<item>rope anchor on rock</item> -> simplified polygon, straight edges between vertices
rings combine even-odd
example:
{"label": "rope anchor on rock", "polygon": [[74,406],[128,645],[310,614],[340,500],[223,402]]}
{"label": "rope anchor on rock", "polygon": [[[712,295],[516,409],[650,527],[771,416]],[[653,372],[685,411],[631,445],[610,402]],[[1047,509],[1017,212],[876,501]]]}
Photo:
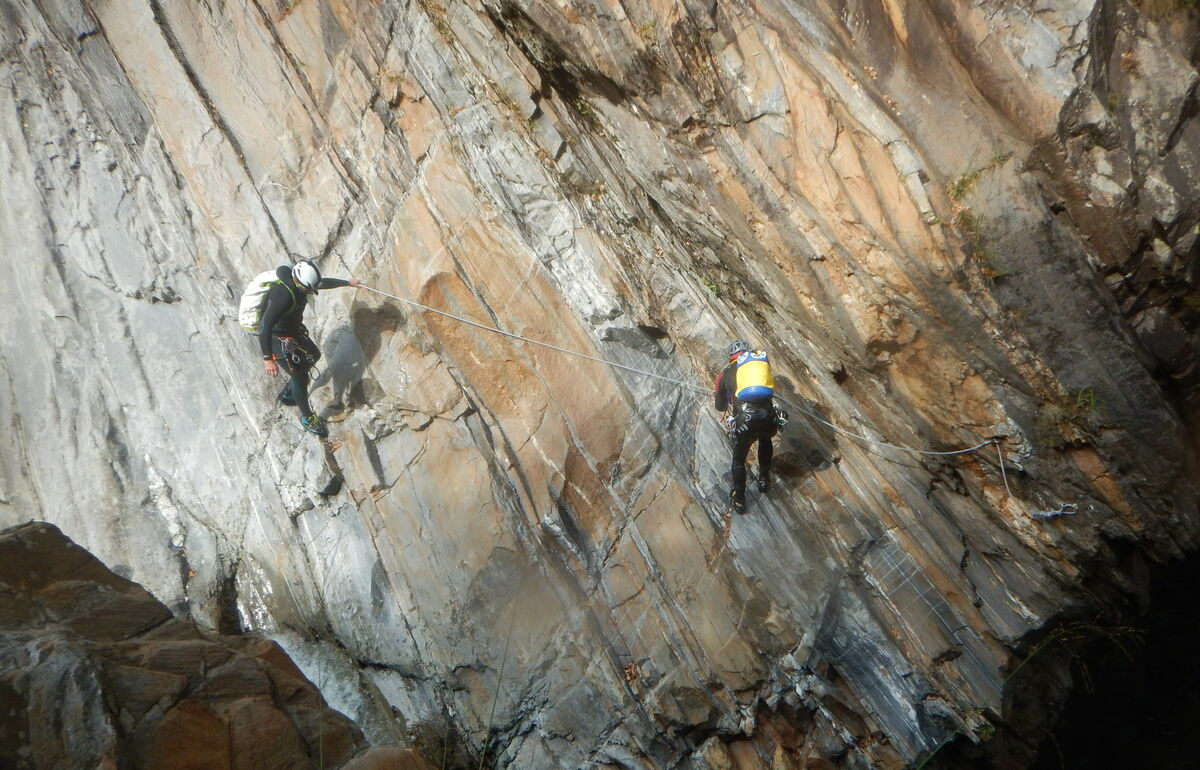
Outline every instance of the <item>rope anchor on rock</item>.
{"label": "rope anchor on rock", "polygon": [[1057,510],[1037,511],[1032,511],[1030,514],[1031,518],[1045,520],[1078,513],[1078,505],[1073,503],[1067,503],[1061,505]]}

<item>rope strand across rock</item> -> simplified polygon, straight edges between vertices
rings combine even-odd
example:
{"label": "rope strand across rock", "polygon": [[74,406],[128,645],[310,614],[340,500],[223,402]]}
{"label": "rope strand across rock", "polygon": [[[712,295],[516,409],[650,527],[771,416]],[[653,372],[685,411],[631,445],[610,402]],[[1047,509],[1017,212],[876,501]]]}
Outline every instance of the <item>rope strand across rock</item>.
{"label": "rope strand across rock", "polygon": [[[708,395],[708,389],[680,380],[547,343],[450,313],[364,285],[361,288],[388,298],[480,329],[584,359],[589,360],[629,372],[663,381],[684,389]],[[953,456],[976,452],[988,446],[995,446],[999,457],[998,463],[1003,477],[1006,492],[1011,496],[1005,468],[1002,448],[999,441],[992,439],[968,448],[948,451],[940,451],[911,448],[874,439],[848,431],[818,416],[798,405],[780,396],[776,396],[777,400],[791,408],[845,436],[875,445],[909,453],[930,456]]]}

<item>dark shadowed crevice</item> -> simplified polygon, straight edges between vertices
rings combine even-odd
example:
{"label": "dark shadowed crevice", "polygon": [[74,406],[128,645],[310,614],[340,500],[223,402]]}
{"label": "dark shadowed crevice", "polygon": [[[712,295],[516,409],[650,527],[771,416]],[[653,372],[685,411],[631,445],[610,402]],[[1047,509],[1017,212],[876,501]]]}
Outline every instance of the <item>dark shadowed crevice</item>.
{"label": "dark shadowed crevice", "polygon": [[496,4],[485,4],[485,10],[499,32],[508,38],[538,71],[542,78],[541,94],[545,95],[553,91],[582,118],[591,126],[595,121],[583,101],[584,93],[597,94],[615,105],[626,101],[631,95],[612,79],[598,71],[580,66],[550,33],[542,28],[516,3],[503,2]]}
{"label": "dark shadowed crevice", "polygon": [[217,610],[216,623],[218,633],[229,635],[239,635],[247,632],[242,623],[237,604],[238,597],[237,590],[237,571],[240,564],[235,562],[229,566],[229,571],[218,583],[215,597]]}
{"label": "dark shadowed crevice", "polygon": [[1195,587],[1200,581],[1200,557],[1193,556],[1187,560],[1156,568],[1152,574],[1150,610],[1132,625],[1142,631],[1140,645],[1119,644],[1099,639],[1083,649],[1072,670],[1075,686],[1051,735],[1042,742],[1033,770],[1081,770],[1120,767],[1142,767],[1171,770],[1195,767],[1195,727],[1200,721],[1200,660],[1195,647],[1200,635],[1200,607],[1195,600]]}
{"label": "dark shadowed crevice", "polygon": [[1022,664],[1010,674],[1003,715],[986,714],[995,727],[977,744],[960,735],[921,764],[922,770],[1108,770],[1114,768],[1190,769],[1195,766],[1195,725],[1200,718],[1200,660],[1194,645],[1200,634],[1200,609],[1194,600],[1195,586],[1200,579],[1200,557],[1150,568],[1148,610],[1123,621],[1073,619],[1061,621],[1029,648]]}

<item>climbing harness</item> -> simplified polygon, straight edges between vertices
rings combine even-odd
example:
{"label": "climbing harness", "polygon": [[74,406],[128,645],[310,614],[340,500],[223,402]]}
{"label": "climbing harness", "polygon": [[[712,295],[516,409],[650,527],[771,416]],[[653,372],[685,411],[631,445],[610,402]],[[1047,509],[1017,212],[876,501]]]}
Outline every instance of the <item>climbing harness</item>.
{"label": "climbing harness", "polygon": [[[733,422],[729,431],[732,438],[752,430],[760,431],[778,424],[773,405],[750,402],[736,402],[732,411]],[[774,435],[773,431],[770,435]]]}
{"label": "climbing harness", "polygon": [[[486,331],[529,343],[633,373],[667,382],[686,390],[709,395],[709,390],[687,382],[557,346],[487,325],[367,286],[361,285],[363,289],[397,301]],[[792,402],[779,396],[774,396],[777,400],[815,421],[828,427],[841,435],[874,445],[909,453],[930,456],[953,456],[976,452],[988,446],[995,446],[1006,491],[1010,497],[1012,493],[1007,479],[1002,448],[999,440],[991,439],[968,448],[948,451],[920,450],[874,439],[847,431]]]}
{"label": "climbing harness", "polygon": [[300,343],[300,341],[294,337],[281,337],[279,338],[284,355],[293,366],[311,367],[315,365],[317,358],[310,350]]}

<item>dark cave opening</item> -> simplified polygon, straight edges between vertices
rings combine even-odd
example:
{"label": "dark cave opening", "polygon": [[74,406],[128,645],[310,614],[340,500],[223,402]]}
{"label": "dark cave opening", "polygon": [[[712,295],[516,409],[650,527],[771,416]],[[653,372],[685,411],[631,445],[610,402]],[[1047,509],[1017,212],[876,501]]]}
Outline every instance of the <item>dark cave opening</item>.
{"label": "dark cave opening", "polygon": [[1109,639],[1096,639],[1081,649],[1071,667],[1075,685],[1051,733],[1041,743],[1032,770],[1105,770],[1116,767],[1152,767],[1158,770],[1182,770],[1196,767],[1195,731],[1200,719],[1200,658],[1195,647],[1200,635],[1200,605],[1196,600],[1195,586],[1200,585],[1200,555],[1152,569],[1149,612],[1129,624],[1140,630],[1141,645],[1118,644]]}

